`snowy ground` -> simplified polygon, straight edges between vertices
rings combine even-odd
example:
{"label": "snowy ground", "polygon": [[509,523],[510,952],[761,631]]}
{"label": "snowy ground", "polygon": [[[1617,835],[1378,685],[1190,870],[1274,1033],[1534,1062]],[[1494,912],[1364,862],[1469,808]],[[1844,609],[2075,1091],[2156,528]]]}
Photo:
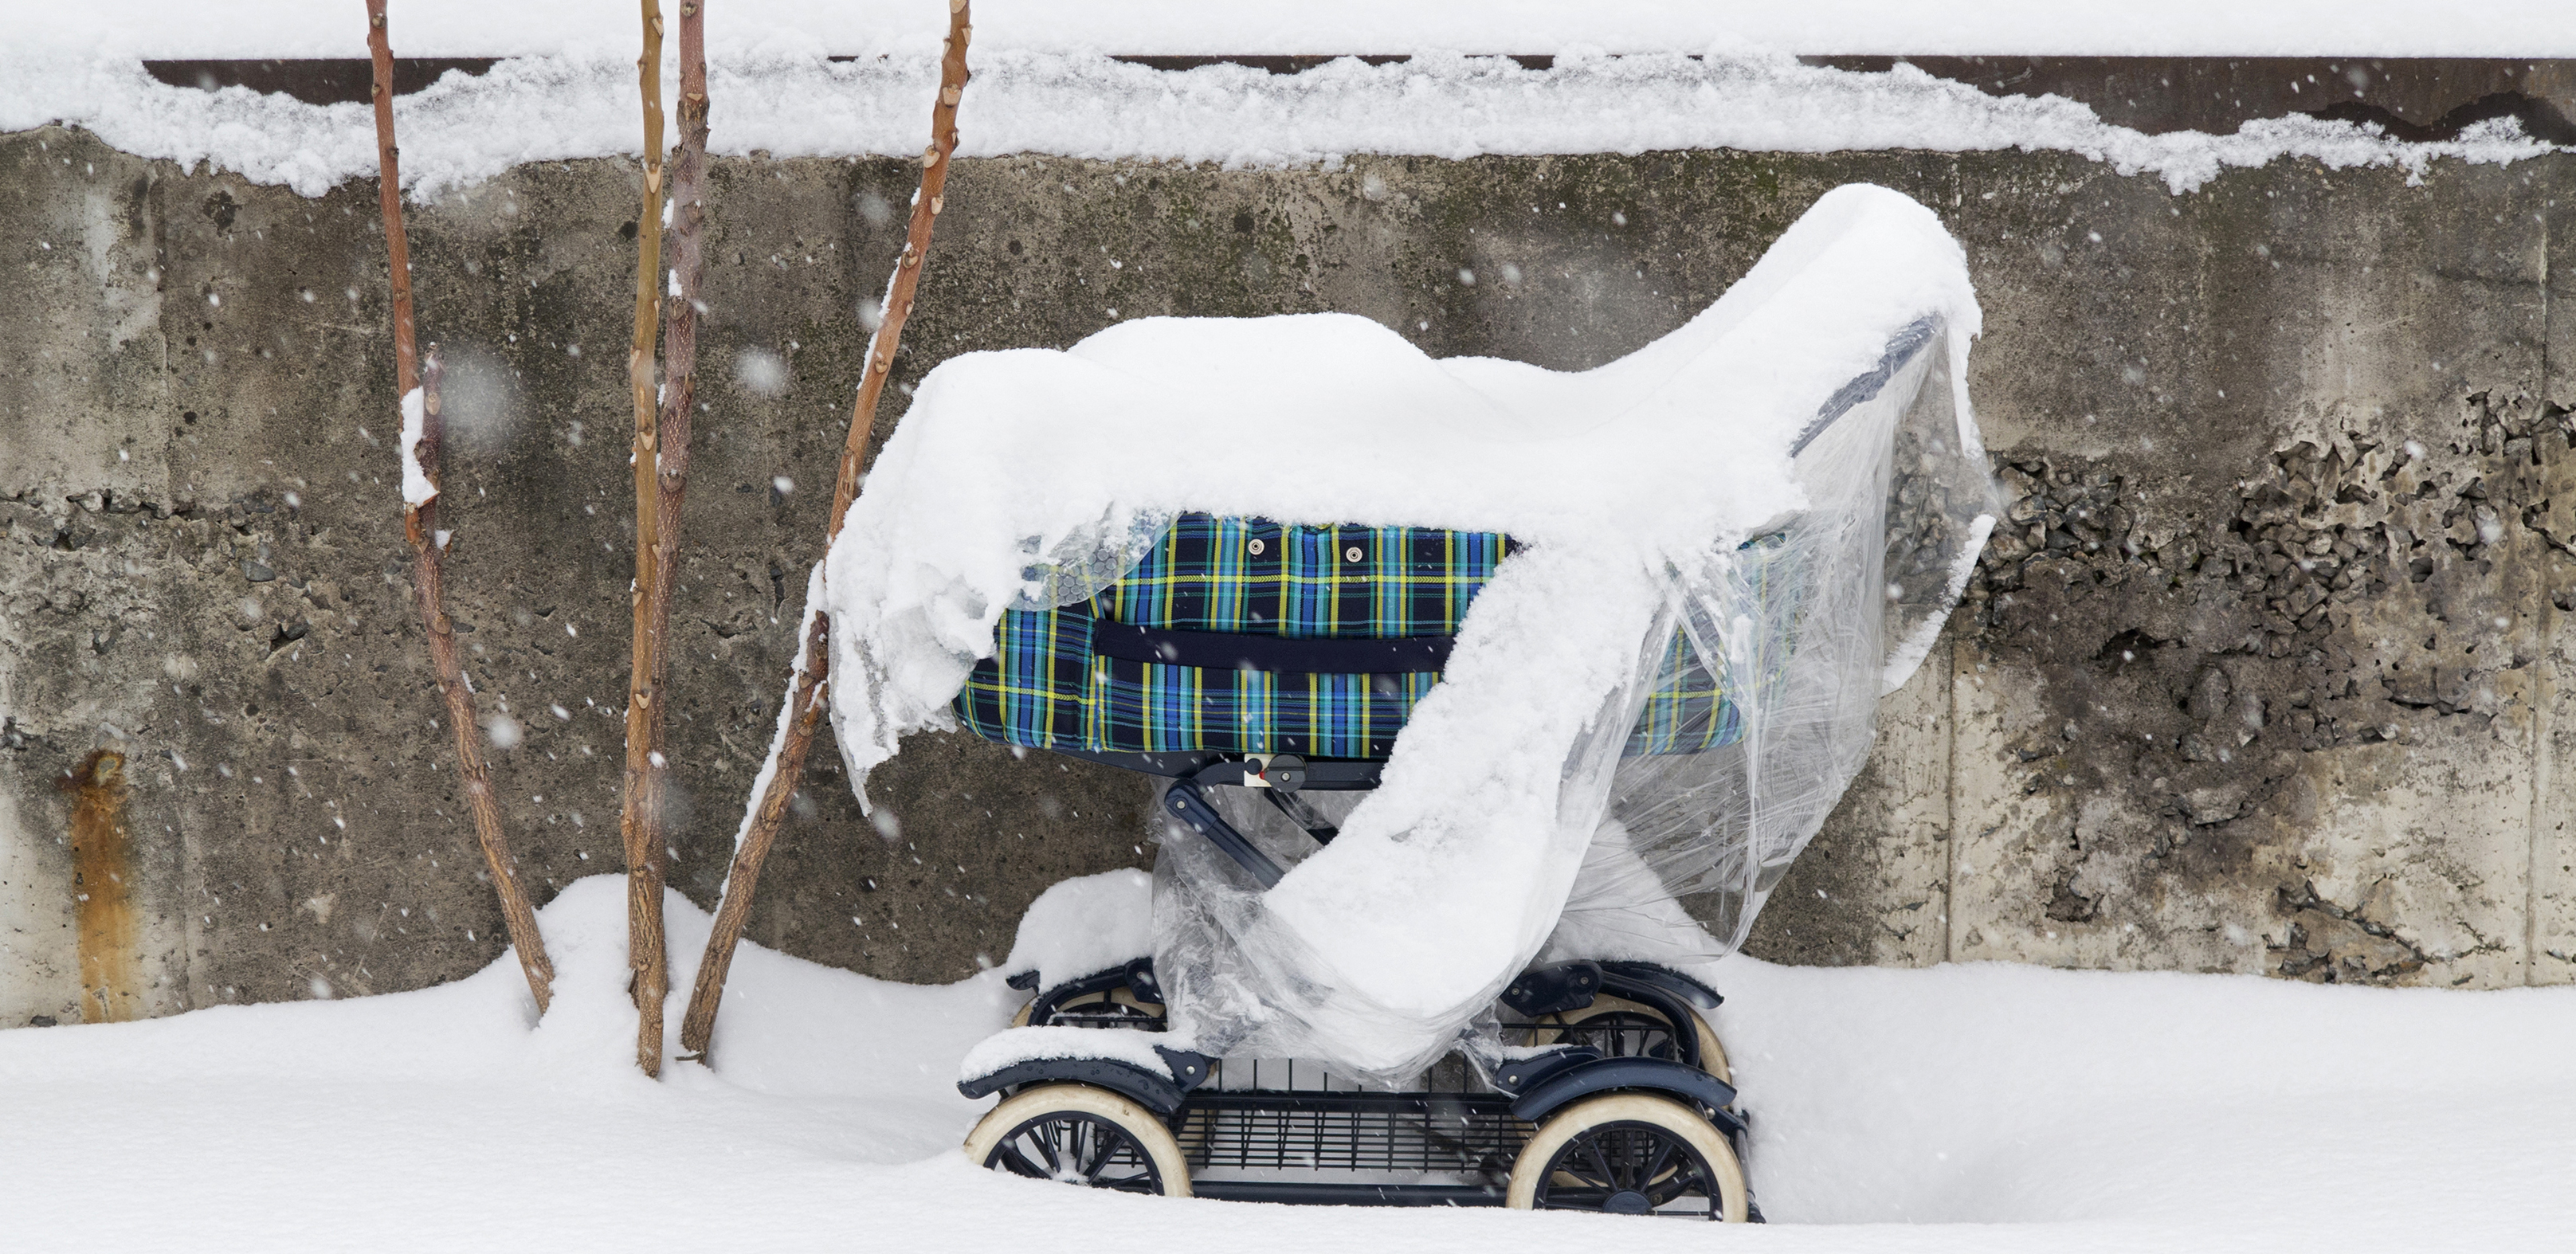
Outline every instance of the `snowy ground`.
{"label": "snowy ground", "polygon": [[[978,1112],[950,1088],[957,1057],[1005,1019],[1014,998],[992,978],[936,989],[885,984],[746,946],[734,969],[715,1073],[679,1063],[659,1086],[633,1073],[622,995],[622,886],[605,876],[577,883],[542,914],[561,974],[555,1011],[532,1031],[514,961],[440,989],[349,1001],[212,1009],[156,1022],[0,1032],[0,1231],[14,1249],[1019,1250],[1108,1232],[1170,1250],[1475,1250],[1591,1240],[1639,1221],[1561,1214],[1316,1209],[1096,1195],[973,1171],[951,1149]],[[1752,1168],[1772,1226],[1663,1238],[1771,1251],[2377,1250],[2564,1251],[2576,1246],[2576,988],[2477,993],[2312,987],[2236,977],[2079,973],[1989,965],[1914,970],[1793,969],[1734,958],[1712,973],[1731,997],[1718,1019],[1758,1125]],[[673,953],[695,958],[707,917],[672,897]]]}

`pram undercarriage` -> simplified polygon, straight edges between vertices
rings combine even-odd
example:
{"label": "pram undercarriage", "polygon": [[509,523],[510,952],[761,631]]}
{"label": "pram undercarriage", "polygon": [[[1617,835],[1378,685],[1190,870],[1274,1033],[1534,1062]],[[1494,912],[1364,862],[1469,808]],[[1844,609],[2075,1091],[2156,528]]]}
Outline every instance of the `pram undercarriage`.
{"label": "pram undercarriage", "polygon": [[[1573,962],[1528,971],[1496,1007],[1510,1058],[1488,1077],[1461,1054],[1451,1054],[1413,1083],[1398,1087],[1360,1085],[1294,1059],[1210,1059],[1182,1050],[1160,1050],[1170,1076],[1115,1059],[1038,1059],[960,1086],[970,1096],[1004,1096],[968,1141],[969,1156],[991,1169],[1124,1191],[1305,1204],[1504,1205],[1759,1221],[1743,1171],[1747,1117],[1737,1109],[1723,1050],[1701,1014],[1721,998],[1682,974],[1644,964]],[[1166,1016],[1149,957],[1035,993],[1014,1024],[1160,1033]]]}
{"label": "pram undercarriage", "polygon": [[[1452,1053],[1408,1085],[1355,1083],[1300,1059],[1218,1058],[1156,1045],[1162,1071],[1108,1056],[1034,1058],[961,1083],[965,1095],[1004,1097],[969,1137],[968,1154],[990,1169],[1125,1191],[1304,1204],[1497,1205],[1758,1221],[1743,1167],[1747,1131],[1722,1045],[1704,1018],[1723,998],[1684,973],[1640,961],[1566,961],[1527,970],[1497,999],[1490,1060]],[[1208,801],[1206,787],[1248,787],[1321,844],[1337,834],[1298,794],[1373,788],[1381,764],[1268,755],[1086,753],[1081,755],[1173,779],[1164,801],[1173,818],[1267,889],[1283,870]],[[1035,970],[1014,974],[1012,984],[1033,994],[1013,1025],[1160,1034],[1168,1027],[1164,990],[1148,954],[1121,965],[1041,988]]]}

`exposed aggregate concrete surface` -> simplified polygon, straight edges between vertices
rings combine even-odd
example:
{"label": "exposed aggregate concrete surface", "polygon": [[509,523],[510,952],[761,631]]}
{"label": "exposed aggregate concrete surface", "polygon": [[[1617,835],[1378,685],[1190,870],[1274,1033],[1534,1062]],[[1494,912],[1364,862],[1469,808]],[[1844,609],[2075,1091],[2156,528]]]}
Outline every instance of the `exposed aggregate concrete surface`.
{"label": "exposed aggregate concrete surface", "polygon": [[[2562,620],[2576,605],[2574,157],[2432,169],[2426,177],[2289,162],[2228,174],[2189,196],[2064,155],[1690,153],[1464,160],[1356,158],[1333,169],[1245,170],[1027,157],[960,162],[878,435],[928,367],[965,350],[1065,345],[1123,318],[1342,310],[1377,318],[1438,355],[1487,354],[1576,369],[1624,355],[1712,302],[1816,196],[1851,180],[1895,186],[1937,210],[1966,247],[1988,318],[1970,380],[2011,507],[1942,649],[1883,709],[1878,755],[1756,927],[1753,953],[1790,962],[1914,964],[1978,959],[2473,987],[2576,981],[2576,729]],[[500,953],[499,921],[454,784],[402,547],[384,255],[372,183],[313,198],[123,154],[51,127],[0,138],[0,1025],[78,1020],[82,957],[68,773],[96,748],[124,754],[124,872],[143,1012],[417,987],[471,972]],[[638,173],[630,163],[541,164],[410,209],[421,329],[447,359],[449,589],[517,851],[540,904],[573,877],[618,869],[615,831],[632,528],[625,379]],[[768,743],[872,308],[896,249],[916,171],[902,161],[715,161],[697,441],[675,630],[673,887],[711,905],[750,778]],[[893,979],[950,981],[1002,956],[1025,903],[1062,877],[1149,861],[1146,783],[1118,772],[930,733],[875,777],[882,817],[862,818],[828,749],[819,751],[749,927],[761,944]]]}

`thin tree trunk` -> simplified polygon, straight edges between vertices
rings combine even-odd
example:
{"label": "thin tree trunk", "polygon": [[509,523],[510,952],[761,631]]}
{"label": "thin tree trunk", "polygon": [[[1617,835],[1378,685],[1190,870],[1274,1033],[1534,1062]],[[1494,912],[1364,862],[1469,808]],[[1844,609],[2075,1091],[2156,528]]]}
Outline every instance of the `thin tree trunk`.
{"label": "thin tree trunk", "polygon": [[538,925],[504,835],[488,768],[480,752],[471,690],[463,677],[451,619],[443,609],[441,546],[435,533],[443,423],[438,389],[440,369],[434,344],[424,369],[417,354],[408,247],[400,203],[398,160],[392,113],[392,68],[385,0],[367,0],[374,81],[373,100],[380,155],[380,201],[388,243],[398,390],[404,406],[405,531],[414,555],[414,581],[436,679],[454,735],[467,806],[502,909],[505,926],[541,1015],[550,1005],[553,972]]}
{"label": "thin tree trunk", "polygon": [[633,613],[621,835],[628,878],[630,991],[638,1012],[637,1062],[646,1075],[658,1076],[662,1052],[662,1009],[668,981],[663,922],[664,848],[661,815],[667,760],[660,750],[664,720],[665,640],[669,593],[663,533],[662,452],[653,352],[660,303],[663,184],[663,119],[660,101],[662,22],[657,0],[640,0],[644,45],[638,64],[645,133],[634,334],[628,364],[636,433],[632,451],[636,499],[636,573],[631,595]]}
{"label": "thin tree trunk", "polygon": [[[795,791],[825,704],[828,620],[817,611],[790,680],[790,692],[765,789],[739,838],[722,900],[695,981],[681,1031],[683,1057],[705,1058],[731,958],[748,914],[760,871]],[[839,532],[871,458],[874,416],[915,295],[957,144],[956,110],[969,75],[966,58],[972,28],[968,0],[951,0],[951,28],[943,46],[940,89],[932,116],[932,144],[924,151],[921,185],[913,203],[906,244],[897,262],[865,360],[864,374],[837,472],[826,546]],[[809,582],[809,598],[822,587],[819,580]]]}

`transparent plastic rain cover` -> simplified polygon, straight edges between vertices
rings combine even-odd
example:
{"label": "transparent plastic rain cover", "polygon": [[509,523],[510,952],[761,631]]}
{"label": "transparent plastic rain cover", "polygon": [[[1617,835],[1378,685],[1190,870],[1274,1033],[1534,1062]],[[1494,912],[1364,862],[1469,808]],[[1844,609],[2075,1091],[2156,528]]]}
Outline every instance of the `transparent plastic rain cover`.
{"label": "transparent plastic rain cover", "polygon": [[[1244,789],[1212,788],[1210,800],[1289,873],[1266,893],[1212,845],[1186,832],[1159,832],[1153,954],[1178,1043],[1218,1055],[1309,1058],[1356,1080],[1406,1080],[1454,1048],[1490,1059],[1493,997],[1532,961],[1583,958],[1696,962],[1728,952],[1869,756],[1876,705],[1927,656],[1995,520],[1996,496],[1965,389],[1966,351],[1980,318],[1959,249],[1929,212],[1895,192],[1855,184],[1824,196],[1719,303],[1660,340],[1594,371],[1563,373],[1492,359],[1431,360],[1377,324],[1336,314],[1248,320],[1148,319],[1111,328],[1065,352],[968,353],[931,372],[826,562],[835,730],[864,805],[866,774],[914,730],[954,726],[945,710],[1007,609],[1070,604],[1118,579],[1171,516],[1188,509],[1308,524],[1351,523],[1502,531],[1519,541],[1462,621],[1441,683],[1416,706],[1373,793],[1303,793],[1342,833],[1323,847]],[[1621,756],[1678,632],[1719,673],[1739,734],[1704,752]]]}

